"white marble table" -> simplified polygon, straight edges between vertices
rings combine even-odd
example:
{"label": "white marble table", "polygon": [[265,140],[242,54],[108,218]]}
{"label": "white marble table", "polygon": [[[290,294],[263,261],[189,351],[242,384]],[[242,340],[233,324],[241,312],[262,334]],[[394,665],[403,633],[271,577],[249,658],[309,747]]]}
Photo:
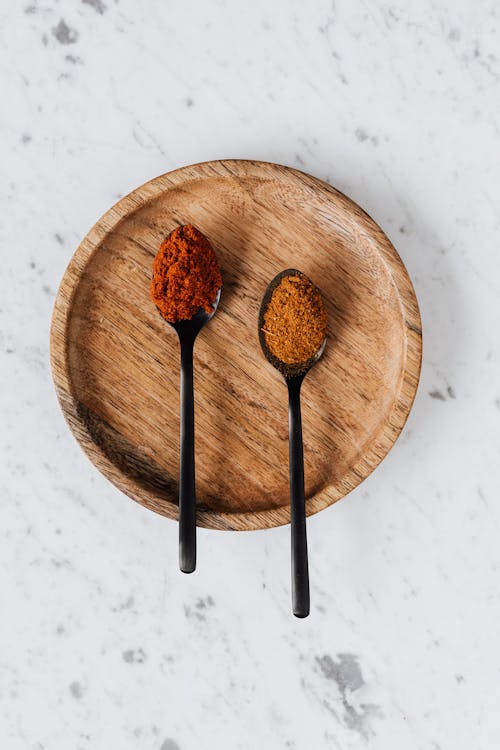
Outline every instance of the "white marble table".
{"label": "white marble table", "polygon": [[[499,13],[493,0],[451,2],[278,2],[83,0],[3,2],[0,11],[1,155],[0,430],[1,496],[0,743],[2,750],[242,750],[267,749],[488,750],[498,747],[500,656],[500,281],[499,238],[500,104]],[[379,222],[402,255],[417,289],[425,331],[423,374],[414,409],[401,439],[377,471],[344,501],[309,520],[313,606],[311,618],[298,622],[289,612],[289,528],[248,534],[199,531],[199,570],[190,578],[177,572],[177,525],[127,500],[94,469],[71,436],[55,401],[48,359],[49,322],[56,289],[73,250],[94,221],[122,195],[153,176],[185,164],[221,157],[257,158],[292,165],[327,180],[353,198]]]}

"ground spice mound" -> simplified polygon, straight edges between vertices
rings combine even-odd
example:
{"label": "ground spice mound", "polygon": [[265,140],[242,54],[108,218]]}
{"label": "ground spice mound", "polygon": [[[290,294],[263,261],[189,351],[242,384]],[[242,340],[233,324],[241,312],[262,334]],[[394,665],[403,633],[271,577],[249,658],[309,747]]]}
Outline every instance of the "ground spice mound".
{"label": "ground spice mound", "polygon": [[307,361],[317,352],[325,338],[327,325],[327,315],[320,291],[305,275],[299,273],[288,276],[284,276],[273,291],[263,317],[263,330],[266,346],[277,359],[287,364],[299,364]]}
{"label": "ground spice mound", "polygon": [[222,279],[219,265],[213,249],[208,239],[192,225],[188,224],[176,228],[162,243],[153,263],[153,276],[150,289],[152,299],[164,319],[171,323],[192,318],[202,308],[210,315],[218,292],[222,285]]}

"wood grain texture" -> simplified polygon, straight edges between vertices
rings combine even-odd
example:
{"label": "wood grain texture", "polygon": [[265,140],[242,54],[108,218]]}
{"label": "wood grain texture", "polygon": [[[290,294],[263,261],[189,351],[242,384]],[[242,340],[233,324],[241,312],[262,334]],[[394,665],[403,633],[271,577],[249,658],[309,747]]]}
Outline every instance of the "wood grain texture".
{"label": "wood grain texture", "polygon": [[161,318],[149,298],[152,261],[162,240],[177,224],[193,223],[210,239],[220,261],[224,284],[218,312],[197,339],[195,350],[195,395],[198,525],[211,528],[244,530],[271,527],[289,522],[288,487],[287,396],[283,379],[262,356],[257,335],[258,310],[267,284],[282,268],[298,267],[323,291],[329,318],[329,337],[323,358],[306,379],[302,388],[307,515],[325,508],[353,489],[377,466],[397,439],[411,408],[419,378],[422,346],[420,317],[413,288],[399,256],[381,229],[353,202],[323,182],[295,170],[263,162],[228,160],[193,165],[161,176],[138,188],[111,208],[86,235],[68,266],[56,298],[51,331],[51,355],[54,380],[63,412],[77,440],[100,471],[127,495],[157,512],[176,520],[179,441],[179,354],[176,334]]}

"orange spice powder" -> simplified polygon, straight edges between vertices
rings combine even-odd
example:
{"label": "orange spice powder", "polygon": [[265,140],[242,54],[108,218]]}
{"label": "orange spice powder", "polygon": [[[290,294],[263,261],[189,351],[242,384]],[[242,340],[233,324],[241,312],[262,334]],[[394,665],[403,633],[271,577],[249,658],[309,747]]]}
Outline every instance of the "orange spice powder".
{"label": "orange spice powder", "polygon": [[321,346],[326,335],[327,323],[327,316],[321,293],[317,287],[303,274],[284,276],[273,291],[263,317],[263,331],[267,347],[276,358],[286,364],[300,364],[312,358]]}

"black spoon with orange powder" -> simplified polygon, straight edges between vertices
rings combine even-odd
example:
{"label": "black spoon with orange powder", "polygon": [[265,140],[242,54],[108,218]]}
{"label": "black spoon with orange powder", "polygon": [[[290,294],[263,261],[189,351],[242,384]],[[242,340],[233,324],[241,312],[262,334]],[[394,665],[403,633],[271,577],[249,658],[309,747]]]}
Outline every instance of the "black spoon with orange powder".
{"label": "black spoon with orange powder", "polygon": [[196,569],[196,513],[194,399],[193,382],[193,351],[196,338],[200,331],[213,316],[218,306],[222,284],[220,268],[214,251],[208,239],[192,225],[188,224],[175,228],[161,245],[154,261],[151,285],[151,298],[162,316],[177,332],[180,345],[180,458],[179,485],[179,568],[187,574]]}
{"label": "black spoon with orange powder", "polygon": [[259,338],[264,355],[273,366],[284,376],[288,389],[290,498],[291,528],[292,607],[294,615],[301,618],[308,616],[310,605],[304,476],[304,467],[300,394],[302,384],[306,375],[322,356],[326,342],[327,316],[321,293],[305,274],[295,269],[288,269],[278,274],[270,283],[264,294],[259,314]]}

